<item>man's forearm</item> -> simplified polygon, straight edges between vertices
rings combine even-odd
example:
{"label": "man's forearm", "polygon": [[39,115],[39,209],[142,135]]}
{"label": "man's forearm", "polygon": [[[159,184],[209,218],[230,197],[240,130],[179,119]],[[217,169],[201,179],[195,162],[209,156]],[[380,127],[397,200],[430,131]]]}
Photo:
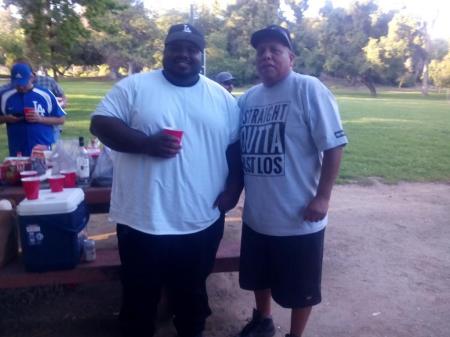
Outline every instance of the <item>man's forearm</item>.
{"label": "man's forearm", "polygon": [[226,189],[236,193],[240,194],[243,188],[243,174],[239,141],[230,145],[228,148],[226,153],[229,172],[227,180],[227,184]]}
{"label": "man's forearm", "polygon": [[92,134],[98,137],[101,142],[113,150],[121,152],[136,153],[144,153],[145,143],[148,137],[148,136],[138,130],[131,128],[118,118],[102,116],[93,116],[91,123],[90,130]]}
{"label": "man's forearm", "polygon": [[331,192],[336,179],[339,172],[340,164],[343,152],[343,145],[335,148],[324,151],[321,173],[318,187],[316,196],[318,196],[329,200],[331,196]]}
{"label": "man's forearm", "polygon": [[65,120],[65,118],[63,117],[42,117],[39,119],[39,123],[49,125],[60,125],[64,124]]}

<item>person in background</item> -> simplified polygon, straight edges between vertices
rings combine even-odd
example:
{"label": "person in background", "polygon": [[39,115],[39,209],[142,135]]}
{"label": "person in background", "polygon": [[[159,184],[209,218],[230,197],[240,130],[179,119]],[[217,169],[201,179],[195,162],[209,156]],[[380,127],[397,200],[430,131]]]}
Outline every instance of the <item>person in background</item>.
{"label": "person in background", "polygon": [[235,79],[230,72],[223,71],[225,72],[223,72],[218,73],[215,77],[215,81],[224,87],[228,92],[232,93],[232,92],[234,88],[234,81]]}
{"label": "person in background", "polygon": [[[11,85],[0,92],[0,123],[7,123],[7,129],[8,143],[10,156],[16,156],[18,152],[25,156],[29,156],[34,146],[38,144],[45,145],[49,147],[55,142],[53,127],[64,123],[65,119],[65,112],[57,102],[56,97],[48,90],[44,88],[39,88],[34,86],[34,75],[30,66],[23,63],[17,63],[11,69]],[[26,107],[30,110],[26,113]]]}
{"label": "person in background", "polygon": [[[202,53],[205,46],[204,35],[190,24],[177,24],[171,26],[166,37],[163,55],[163,69],[129,76],[117,83],[101,102],[92,116],[90,131],[115,152],[110,218],[117,223],[117,235],[122,268],[121,276],[123,295],[119,319],[124,336],[153,336],[155,329],[155,318],[162,287],[174,314],[174,324],[180,337],[202,337],[206,319],[211,314],[206,287],[206,280],[212,270],[216,254],[224,229],[224,213],[237,203],[242,186],[238,140],[239,114],[237,102],[216,83],[200,74]],[[182,140],[170,134],[174,129],[183,131]]]}
{"label": "person in background", "polygon": [[276,333],[271,314],[271,298],[282,307],[291,309],[291,323],[288,337],[301,337],[313,306],[321,302],[321,278],[324,236],[331,191],[339,170],[343,147],[348,142],[342,127],[336,102],[332,94],[318,79],[293,72],[294,54],[289,32],[280,26],[272,25],[251,34],[251,44],[256,50],[256,69],[263,83],[249,89],[238,101],[241,111],[241,125],[240,134],[245,192],[239,280],[241,288],[254,292],[256,304],[251,320],[240,332],[239,337],[271,337]]}
{"label": "person in background", "polygon": [[[52,92],[55,96],[58,102],[64,110],[67,106],[68,101],[63,89],[56,80],[48,76],[38,75],[34,72],[33,68],[28,60],[23,58],[19,58],[21,59],[16,59],[13,65],[18,64],[26,64],[32,69],[33,73],[33,84],[35,87],[44,88]],[[54,125],[55,138],[55,142],[58,140],[62,132],[62,125]],[[0,87],[0,91],[4,91],[2,90],[14,87],[11,82]]]}

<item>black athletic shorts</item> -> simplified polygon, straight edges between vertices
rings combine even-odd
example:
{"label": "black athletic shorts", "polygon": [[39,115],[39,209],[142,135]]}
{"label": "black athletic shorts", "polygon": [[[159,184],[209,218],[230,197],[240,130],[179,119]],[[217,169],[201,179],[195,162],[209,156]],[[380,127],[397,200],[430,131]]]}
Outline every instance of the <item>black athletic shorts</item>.
{"label": "black athletic shorts", "polygon": [[324,236],[325,229],[313,234],[294,236],[268,236],[256,232],[244,223],[242,233],[240,260],[239,279],[241,288],[252,291],[256,290],[271,289],[273,299],[281,306],[287,308],[300,308],[312,306],[321,302],[321,282]]}

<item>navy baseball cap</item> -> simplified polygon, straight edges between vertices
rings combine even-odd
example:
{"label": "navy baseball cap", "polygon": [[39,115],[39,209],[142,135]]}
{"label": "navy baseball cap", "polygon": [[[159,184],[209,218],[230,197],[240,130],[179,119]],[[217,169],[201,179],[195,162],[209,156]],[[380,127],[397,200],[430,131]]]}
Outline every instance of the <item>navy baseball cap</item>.
{"label": "navy baseball cap", "polygon": [[270,25],[263,29],[257,31],[252,34],[251,39],[251,45],[256,49],[259,43],[263,40],[267,38],[272,38],[277,40],[287,47],[293,52],[292,40],[291,42],[290,34],[288,30],[280,26],[276,25]]}
{"label": "navy baseball cap", "polygon": [[165,45],[166,45],[174,41],[182,40],[191,42],[197,46],[201,50],[205,49],[205,39],[203,34],[193,26],[189,24],[177,24],[170,27],[167,35],[165,41]]}
{"label": "navy baseball cap", "polygon": [[27,64],[21,63],[17,63],[12,67],[11,72],[11,82],[13,86],[23,86],[27,85],[33,74],[31,67]]}

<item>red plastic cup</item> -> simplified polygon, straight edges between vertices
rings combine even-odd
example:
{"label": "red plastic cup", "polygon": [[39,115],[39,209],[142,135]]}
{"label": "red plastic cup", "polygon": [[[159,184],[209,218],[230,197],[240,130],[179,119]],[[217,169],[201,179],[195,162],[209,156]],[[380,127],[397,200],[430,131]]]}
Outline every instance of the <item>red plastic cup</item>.
{"label": "red plastic cup", "polygon": [[55,176],[51,176],[48,178],[50,186],[51,192],[56,193],[54,192],[59,192],[63,191],[63,188],[65,180],[65,176],[63,175],[53,175]]}
{"label": "red plastic cup", "polygon": [[39,195],[40,179],[39,177],[27,177],[21,179],[23,188],[25,192],[25,195],[28,200],[33,200],[38,199]]}
{"label": "red plastic cup", "polygon": [[25,119],[28,119],[30,115],[34,115],[35,113],[35,108],[33,107],[24,107],[24,113]]}
{"label": "red plastic cup", "polygon": [[178,143],[180,144],[183,136],[183,131],[181,130],[177,130],[166,128],[164,130],[163,128],[163,133],[174,136],[178,139]]}
{"label": "red plastic cup", "polygon": [[24,171],[20,172],[20,174],[21,178],[32,177],[38,176],[38,172],[33,170],[28,170],[30,171]]}
{"label": "red plastic cup", "polygon": [[76,171],[72,170],[62,170],[61,169],[60,174],[64,176],[64,182],[63,187],[66,188],[71,188],[76,187]]}

